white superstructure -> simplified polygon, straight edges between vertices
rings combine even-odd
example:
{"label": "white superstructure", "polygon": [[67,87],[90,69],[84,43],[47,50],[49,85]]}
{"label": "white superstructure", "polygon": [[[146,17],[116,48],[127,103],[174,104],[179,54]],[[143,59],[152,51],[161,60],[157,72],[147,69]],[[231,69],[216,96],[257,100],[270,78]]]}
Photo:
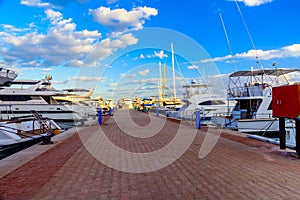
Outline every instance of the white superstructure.
{"label": "white superstructure", "polygon": [[272,86],[277,86],[283,84],[289,84],[288,79],[284,76],[293,72],[297,72],[300,70],[294,69],[264,69],[262,70],[238,71],[233,73],[229,76],[228,99],[230,100],[234,100],[237,102],[233,110],[231,115],[233,119],[227,119],[225,126],[236,129],[241,132],[250,133],[260,133],[264,134],[270,132],[279,132],[279,126],[278,119],[272,117]]}
{"label": "white superstructure", "polygon": [[0,87],[0,106],[1,120],[8,120],[15,117],[19,117],[30,114],[34,111],[38,112],[40,114],[44,117],[50,118],[56,121],[71,121],[69,122],[78,121],[82,121],[85,119],[77,113],[72,110],[71,106],[58,103],[53,97],[59,95],[64,95],[63,91],[54,90],[51,86],[50,81],[51,78],[47,78],[39,81],[13,81],[10,87]]}
{"label": "white superstructure", "polygon": [[184,90],[183,99],[181,100],[185,103],[178,112],[171,112],[171,116],[183,119],[191,119],[195,118],[195,112],[196,108],[200,110],[200,114],[201,118],[204,123],[210,123],[211,118],[218,115],[226,115],[233,108],[234,104],[233,102],[229,102],[226,98],[219,95],[214,94],[211,89],[211,86],[206,84],[199,84],[192,80],[190,84],[183,86]]}

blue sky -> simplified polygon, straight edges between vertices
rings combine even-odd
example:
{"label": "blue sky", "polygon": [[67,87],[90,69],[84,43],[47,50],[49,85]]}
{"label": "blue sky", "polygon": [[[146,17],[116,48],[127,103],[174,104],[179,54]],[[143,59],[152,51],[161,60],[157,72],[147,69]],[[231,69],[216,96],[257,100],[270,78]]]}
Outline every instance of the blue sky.
{"label": "blue sky", "polygon": [[[53,75],[53,86],[60,89],[78,87],[95,89],[95,95],[107,98],[113,96],[156,95],[157,89],[159,62],[166,66],[168,81],[171,76],[171,50],[170,43],[174,44],[177,87],[179,88],[192,78],[220,76],[239,70],[254,68],[271,68],[274,62],[278,62],[278,67],[287,68],[300,68],[300,12],[297,10],[300,6],[299,0],[208,0],[204,1],[196,0],[181,1],[161,0],[135,0],[131,1],[117,0],[67,0],[63,1],[53,0],[1,0],[0,5],[0,66],[13,69],[19,73],[18,79],[41,79],[47,74]],[[259,64],[255,63],[258,55]],[[225,26],[222,25],[221,15]],[[228,37],[227,41],[224,26]]]}

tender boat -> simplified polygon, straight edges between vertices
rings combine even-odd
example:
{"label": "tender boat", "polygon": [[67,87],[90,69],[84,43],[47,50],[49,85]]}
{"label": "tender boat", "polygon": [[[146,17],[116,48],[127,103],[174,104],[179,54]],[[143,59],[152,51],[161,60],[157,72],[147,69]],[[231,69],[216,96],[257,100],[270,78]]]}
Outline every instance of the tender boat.
{"label": "tender boat", "polygon": [[12,119],[8,121],[0,121],[0,159],[1,159],[27,147],[37,143],[38,142],[43,141],[43,143],[51,143],[50,138],[56,134],[60,133],[61,129],[54,121],[50,119],[44,118],[36,112],[32,112],[32,114],[30,115]]}

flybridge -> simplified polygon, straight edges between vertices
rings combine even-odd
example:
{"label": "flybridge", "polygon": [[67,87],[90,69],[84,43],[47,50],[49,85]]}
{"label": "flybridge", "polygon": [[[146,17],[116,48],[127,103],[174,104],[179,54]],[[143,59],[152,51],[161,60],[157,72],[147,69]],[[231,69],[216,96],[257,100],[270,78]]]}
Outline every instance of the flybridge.
{"label": "flybridge", "polygon": [[299,69],[264,69],[260,70],[250,70],[238,71],[233,73],[228,77],[233,77],[250,76],[257,76],[264,75],[275,76],[279,76],[294,72],[300,71]]}

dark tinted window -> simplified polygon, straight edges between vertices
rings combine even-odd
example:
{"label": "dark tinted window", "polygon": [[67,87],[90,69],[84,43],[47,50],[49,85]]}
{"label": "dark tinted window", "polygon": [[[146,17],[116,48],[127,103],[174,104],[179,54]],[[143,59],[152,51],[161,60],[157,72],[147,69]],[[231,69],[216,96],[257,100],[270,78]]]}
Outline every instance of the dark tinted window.
{"label": "dark tinted window", "polygon": [[0,96],[0,100],[3,101],[26,101],[31,100],[30,96],[12,95],[14,96]]}
{"label": "dark tinted window", "polygon": [[198,104],[199,105],[220,105],[227,104],[223,101],[221,100],[208,100],[210,101],[205,101]]}

